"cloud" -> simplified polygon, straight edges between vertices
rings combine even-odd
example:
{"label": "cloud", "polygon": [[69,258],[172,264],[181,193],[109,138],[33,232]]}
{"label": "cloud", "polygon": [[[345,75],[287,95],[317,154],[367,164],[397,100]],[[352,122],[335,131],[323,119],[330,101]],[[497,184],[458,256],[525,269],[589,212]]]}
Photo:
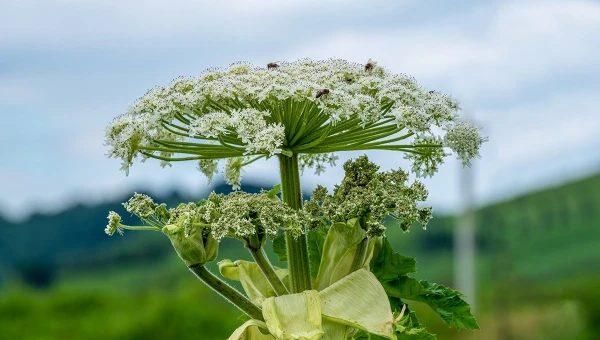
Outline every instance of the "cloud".
{"label": "cloud", "polygon": [[[320,1],[308,0],[283,1],[269,0],[239,1],[186,1],[180,0],[168,1],[152,0],[148,1],[134,0],[129,1],[71,0],[46,1],[34,0],[24,0],[0,3],[0,12],[2,16],[0,23],[0,31],[13,34],[0,34],[0,42],[19,45],[25,42],[37,42],[44,45],[54,45],[66,42],[76,42],[84,45],[102,43],[106,45],[125,42],[134,43],[142,41],[158,43],[173,40],[183,41],[200,36],[213,41],[232,38],[262,39],[268,41],[272,36],[281,38],[281,33],[293,28],[308,28],[305,24],[311,24],[314,18],[323,13],[340,16],[365,9],[365,4],[361,1],[324,0]],[[398,7],[415,1],[382,1],[380,7]],[[315,29],[319,29],[318,25],[313,25]]]}
{"label": "cloud", "polygon": [[[102,144],[105,125],[152,85],[164,85],[179,74],[196,75],[208,66],[223,66],[241,58],[255,63],[311,57],[317,59],[339,57],[360,62],[373,58],[396,73],[405,72],[416,77],[424,86],[454,94],[491,139],[482,150],[483,159],[475,163],[479,197],[493,197],[512,188],[526,188],[537,178],[550,178],[593,163],[584,161],[595,157],[588,148],[598,145],[598,99],[600,68],[600,5],[592,1],[531,1],[452,3],[447,2],[383,1],[374,6],[361,1],[235,2],[213,2],[198,6],[197,2],[66,0],[48,2],[27,0],[0,2],[0,111],[6,124],[0,125],[0,142],[11,147],[1,160],[0,204],[21,215],[34,203],[48,207],[69,204],[76,196],[86,200],[118,194],[146,184],[158,190],[176,187],[197,191],[205,187],[205,180],[192,164],[177,164],[163,171],[154,161],[134,165],[130,178],[118,171],[119,161],[105,159],[106,148]],[[456,183],[460,166],[449,160],[435,178],[425,180],[435,207],[454,207],[459,192]],[[278,163],[273,160],[255,163],[245,171],[245,179],[278,178]],[[339,166],[316,178],[309,169],[302,178],[307,190],[318,183],[331,187],[344,176]],[[406,165],[401,156],[369,153],[385,170]],[[339,164],[362,153],[342,153]],[[556,159],[566,163],[558,168]]]}
{"label": "cloud", "polygon": [[354,30],[348,27],[325,34],[319,39],[291,49],[287,54],[291,59],[306,55],[319,59],[334,56],[362,61],[372,57],[395,72],[406,72],[425,82],[450,90],[464,100],[475,102],[504,99],[521,94],[525,90],[541,84],[547,86],[550,79],[569,76],[577,72],[595,72],[600,75],[600,66],[597,62],[599,54],[600,35],[593,33],[600,31],[600,3],[588,1],[513,1],[497,7],[490,6],[486,12],[478,8],[436,25],[423,25],[418,23],[408,27],[397,27],[386,30],[375,27],[370,30]]}

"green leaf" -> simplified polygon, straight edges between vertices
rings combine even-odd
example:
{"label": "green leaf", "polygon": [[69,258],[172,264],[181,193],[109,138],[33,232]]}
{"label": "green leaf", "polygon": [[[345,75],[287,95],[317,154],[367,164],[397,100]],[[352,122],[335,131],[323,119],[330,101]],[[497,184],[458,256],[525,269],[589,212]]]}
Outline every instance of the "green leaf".
{"label": "green leaf", "polygon": [[437,339],[436,335],[430,333],[423,328],[413,328],[406,330],[398,330],[396,334],[398,340],[435,340]]}
{"label": "green leaf", "polygon": [[272,189],[267,192],[266,193],[267,197],[268,197],[275,200],[279,200],[279,197],[277,196],[281,191],[281,184],[276,184]]}
{"label": "green leaf", "polygon": [[272,244],[273,251],[277,256],[278,257],[278,261],[282,262],[287,261],[287,255],[286,244],[285,235],[283,234],[279,234],[273,239]]}
{"label": "green leaf", "polygon": [[479,326],[470,311],[470,307],[467,302],[462,299],[463,295],[459,292],[438,284],[433,284],[426,281],[417,281],[416,279],[405,276],[401,276],[391,281],[381,282],[389,297],[404,299],[422,302],[427,304],[441,317],[444,322],[450,326],[454,325],[458,329],[478,330]]}
{"label": "green leaf", "polygon": [[307,240],[308,244],[308,248],[310,268],[310,273],[312,278],[316,278],[317,276],[323,253],[325,239],[328,233],[322,228],[317,228],[308,232]]}
{"label": "green leaf", "polygon": [[421,328],[423,327],[420,323],[414,311],[410,310],[408,304],[397,298],[391,297],[393,298],[389,298],[390,302],[393,312],[398,314],[401,313],[403,306],[406,305],[406,309],[404,313],[404,317],[399,321],[399,324],[405,327],[410,328]]}
{"label": "green leaf", "polygon": [[429,293],[429,291],[422,286],[419,281],[413,278],[406,276],[400,276],[394,280],[385,282],[381,282],[388,296],[403,299],[415,300],[415,298]]}
{"label": "green leaf", "polygon": [[478,330],[480,329],[474,317],[471,313],[469,304],[461,298],[464,296],[459,292],[445,286],[421,280],[420,282],[424,289],[428,289],[431,293],[425,295],[421,295],[419,301],[427,303],[448,325],[454,325],[457,329]]}
{"label": "green leaf", "polygon": [[371,271],[376,275],[380,282],[384,282],[396,279],[397,278],[406,274],[416,272],[416,260],[413,258],[404,256],[395,252],[385,236],[381,241],[381,248],[376,261],[372,265]]}
{"label": "green leaf", "polygon": [[396,324],[396,333],[397,339],[411,339],[420,340],[418,339],[427,340],[436,339],[435,335],[428,332],[424,328],[420,323],[414,311],[411,311],[407,304],[398,298],[390,298],[390,303],[394,312],[400,314],[405,304],[406,306],[403,316]]}

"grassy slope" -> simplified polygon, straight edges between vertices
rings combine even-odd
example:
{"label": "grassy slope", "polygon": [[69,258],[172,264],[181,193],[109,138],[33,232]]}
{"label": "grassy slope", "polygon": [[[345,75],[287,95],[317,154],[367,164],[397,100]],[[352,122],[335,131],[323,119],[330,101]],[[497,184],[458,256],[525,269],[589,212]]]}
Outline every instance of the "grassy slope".
{"label": "grassy slope", "polygon": [[[556,320],[564,320],[570,307],[561,302],[564,298],[589,302],[576,310],[592,324],[600,313],[594,306],[600,305],[600,299],[596,293],[600,270],[597,256],[600,243],[600,179],[599,175],[545,190],[478,209],[478,262],[480,307],[483,304],[482,325],[487,339],[492,329],[506,327],[506,321],[516,329],[527,319],[534,327],[536,322],[556,324]],[[130,233],[118,241],[129,243],[127,248],[112,248],[106,255],[95,258],[97,265],[80,267],[73,266],[61,271],[57,283],[47,292],[12,286],[0,292],[0,329],[7,338],[51,339],[58,338],[96,338],[99,331],[108,338],[122,339],[141,338],[192,338],[211,339],[226,338],[240,322],[237,310],[197,283],[173,255],[147,262],[125,255],[126,261],[120,261],[123,252],[146,254],[149,241],[137,242],[139,234]],[[408,234],[390,225],[388,235],[397,250],[418,259],[418,277],[452,286],[452,230],[455,220],[451,217],[436,217],[425,232],[416,226]],[[423,314],[423,320],[446,338],[453,336],[424,309],[417,307]],[[238,250],[224,243],[220,257],[236,259],[241,256]],[[499,296],[502,300],[501,318],[496,312]],[[161,247],[170,248],[166,239],[157,239]],[[530,311],[521,308],[523,304],[536,307]],[[546,329],[540,325],[542,334]],[[540,303],[547,308],[537,307]],[[557,311],[549,314],[546,310]]]}

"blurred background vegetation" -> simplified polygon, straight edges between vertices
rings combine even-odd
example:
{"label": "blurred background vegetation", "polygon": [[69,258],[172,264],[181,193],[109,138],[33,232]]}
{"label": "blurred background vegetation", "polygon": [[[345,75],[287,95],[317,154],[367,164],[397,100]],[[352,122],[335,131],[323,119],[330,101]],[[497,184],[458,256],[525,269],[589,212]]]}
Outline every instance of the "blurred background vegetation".
{"label": "blurred background vegetation", "polygon": [[[103,232],[108,211],[113,209],[125,216],[125,223],[136,221],[128,217],[121,205],[129,196],[119,200],[93,206],[79,205],[52,215],[35,214],[24,222],[12,223],[0,218],[0,339],[94,339],[99,337],[114,339],[225,339],[243,320],[241,313],[195,279],[176,256],[167,238],[158,232],[126,232],[124,236],[107,237]],[[600,174],[478,208],[476,212],[477,248],[477,317],[482,328],[480,332],[457,332],[448,328],[425,307],[412,304],[425,324],[442,339],[597,339],[600,329],[600,189]],[[404,254],[417,258],[417,277],[452,286],[453,258],[453,229],[456,223],[455,216],[435,216],[425,232],[415,225],[407,234],[390,225],[388,236],[395,249]],[[250,259],[241,245],[230,239],[222,242],[219,258]],[[185,201],[195,201],[202,197],[184,197],[174,193],[154,199],[172,205]],[[242,190],[256,192],[259,188],[246,184]],[[230,189],[222,184],[215,191],[226,192]]]}

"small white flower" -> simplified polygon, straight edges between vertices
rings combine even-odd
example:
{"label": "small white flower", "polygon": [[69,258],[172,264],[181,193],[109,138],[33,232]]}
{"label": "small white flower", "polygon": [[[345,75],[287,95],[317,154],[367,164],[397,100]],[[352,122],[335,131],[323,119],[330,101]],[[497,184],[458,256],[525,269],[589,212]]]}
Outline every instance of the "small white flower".
{"label": "small white flower", "polygon": [[[160,159],[162,166],[170,165],[171,161],[233,158],[249,155],[270,156],[295,153],[304,159],[303,167],[314,167],[319,174],[324,168],[320,154],[329,155],[338,151],[376,149],[409,151],[393,143],[406,146],[402,139],[417,139],[424,135],[440,137],[432,127],[452,126],[443,144],[453,149],[464,163],[477,156],[482,139],[475,138],[472,131],[467,131],[456,121],[459,105],[451,96],[422,88],[413,77],[402,74],[393,74],[370,60],[365,64],[336,59],[320,61],[303,59],[293,62],[279,62],[276,70],[253,66],[247,63],[236,63],[225,69],[209,69],[197,78],[177,78],[169,86],[153,88],[131,106],[126,114],[117,118],[106,130],[106,143],[110,148],[108,156],[122,159],[122,169],[127,172],[138,155],[144,160],[149,157]],[[406,158],[416,162],[412,167],[422,174],[431,175],[446,154],[439,150],[426,153],[408,154]],[[225,171],[229,182],[239,183],[240,169],[228,167]],[[461,128],[466,133],[472,133],[470,138],[457,137]],[[317,98],[316,94],[326,89],[328,94]],[[206,162],[203,171],[214,173]],[[356,128],[372,129],[363,133]],[[444,149],[440,142],[435,148]]]}
{"label": "small white flower", "polygon": [[447,128],[446,127],[447,132],[444,141],[444,145],[452,149],[457,154],[457,159],[461,160],[464,166],[470,166],[470,160],[477,157],[480,157],[479,150],[481,146],[488,139],[481,136],[479,129],[473,125],[467,122],[458,122],[458,123]]}
{"label": "small white flower", "polygon": [[[438,171],[439,167],[444,161],[444,157],[448,155],[441,146],[442,142],[441,137],[422,135],[418,135],[414,140],[412,144],[418,146],[414,152],[407,152],[404,157],[406,159],[412,161],[412,171],[419,177],[431,177]],[[419,146],[421,145],[439,145],[437,146]]]}
{"label": "small white flower", "polygon": [[232,190],[237,190],[241,189],[241,177],[242,179],[241,169],[243,165],[244,159],[243,157],[237,157],[233,158],[228,158],[225,166],[225,170],[223,175],[225,179],[227,184],[232,185]]}
{"label": "small white flower", "polygon": [[108,217],[107,217],[109,221],[105,229],[105,233],[111,236],[116,232],[117,232],[121,235],[123,235],[123,228],[120,227],[121,217],[116,212],[112,211],[110,211]]}
{"label": "small white flower", "polygon": [[201,159],[198,163],[198,170],[206,176],[208,184],[210,184],[214,175],[214,174],[218,173],[218,162],[217,160],[209,159]]}
{"label": "small white flower", "polygon": [[155,211],[158,206],[148,195],[140,194],[136,192],[133,197],[129,199],[129,201],[122,204],[128,212],[133,214],[143,219],[147,218],[154,215]]}

